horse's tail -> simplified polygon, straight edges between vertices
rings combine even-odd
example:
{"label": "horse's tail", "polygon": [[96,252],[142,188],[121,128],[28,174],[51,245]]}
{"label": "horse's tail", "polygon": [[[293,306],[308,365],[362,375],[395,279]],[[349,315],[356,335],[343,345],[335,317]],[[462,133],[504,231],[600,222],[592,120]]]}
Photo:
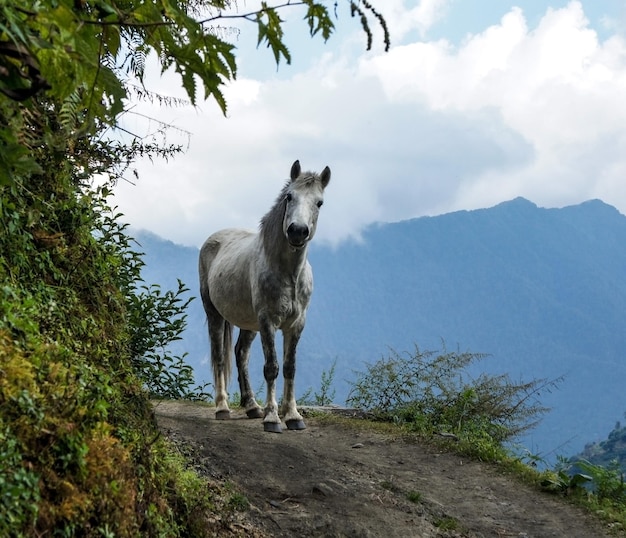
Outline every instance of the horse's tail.
{"label": "horse's tail", "polygon": [[211,355],[211,363],[214,382],[217,383],[220,375],[223,375],[224,381],[224,387],[227,388],[230,382],[232,369],[232,355],[233,351],[232,347],[233,333],[233,328],[231,323],[225,320],[224,321],[224,328],[222,338],[222,353],[216,362],[213,352]]}
{"label": "horse's tail", "polygon": [[[233,351],[232,347],[233,333],[233,328],[231,323],[224,319],[223,346],[222,345],[223,353],[223,371],[225,387],[229,387],[232,369],[232,355]],[[215,375],[217,369],[217,365],[213,365]]]}
{"label": "horse's tail", "polygon": [[[211,316],[216,320],[220,318],[219,314],[212,303],[210,297],[208,279],[208,269],[210,261],[214,254],[215,245],[207,240],[201,249],[199,259],[199,269],[200,293],[206,316],[208,323]],[[224,319],[224,323],[222,339],[222,355],[215,362],[213,352],[211,352],[211,359],[214,381],[216,383],[221,373],[224,377],[225,387],[228,387],[230,381],[232,368],[232,338],[233,328],[230,322]],[[209,330],[209,339],[212,347],[211,336]]]}

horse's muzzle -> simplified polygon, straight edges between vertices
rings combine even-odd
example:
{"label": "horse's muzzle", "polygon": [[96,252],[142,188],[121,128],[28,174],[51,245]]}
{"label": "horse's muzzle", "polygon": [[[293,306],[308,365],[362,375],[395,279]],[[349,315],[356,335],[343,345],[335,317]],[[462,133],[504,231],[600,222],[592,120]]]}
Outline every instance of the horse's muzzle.
{"label": "horse's muzzle", "polygon": [[289,243],[291,247],[298,249],[304,247],[309,238],[310,232],[308,226],[304,225],[300,225],[293,223],[288,226],[287,231],[287,238]]}

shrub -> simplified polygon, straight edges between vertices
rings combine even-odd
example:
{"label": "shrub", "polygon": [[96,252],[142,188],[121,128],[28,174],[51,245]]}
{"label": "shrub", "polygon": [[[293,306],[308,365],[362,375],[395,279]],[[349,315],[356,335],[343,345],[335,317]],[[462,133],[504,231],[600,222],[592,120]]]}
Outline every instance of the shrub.
{"label": "shrub", "polygon": [[335,359],[329,370],[322,370],[319,391],[313,392],[313,388],[311,386],[298,400],[299,405],[327,406],[333,403],[335,396],[335,389],[332,388],[334,381],[337,361]]}
{"label": "shrub", "polygon": [[555,386],[556,381],[537,380],[515,383],[507,375],[493,375],[481,374],[474,380],[467,372],[469,366],[485,358],[484,354],[465,352],[448,352],[445,348],[440,352],[422,351],[416,346],[412,354],[399,355],[396,351],[372,364],[368,364],[365,372],[357,372],[348,397],[348,404],[362,409],[383,420],[392,420],[424,433],[444,433],[458,437],[485,438],[487,442],[501,443],[514,437],[536,424],[542,414],[548,410],[537,400],[541,391]]}
{"label": "shrub", "polygon": [[586,460],[580,460],[575,463],[574,467],[580,469],[589,476],[592,490],[599,500],[606,499],[617,503],[626,504],[626,487],[624,479],[624,474],[618,461],[614,460],[606,466],[595,465]]}

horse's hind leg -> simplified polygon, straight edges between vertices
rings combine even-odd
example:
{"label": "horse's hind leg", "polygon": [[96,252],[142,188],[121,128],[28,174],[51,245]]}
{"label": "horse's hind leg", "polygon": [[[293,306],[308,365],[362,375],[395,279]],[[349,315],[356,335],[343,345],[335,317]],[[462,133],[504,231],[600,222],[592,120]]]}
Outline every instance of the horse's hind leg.
{"label": "horse's hind leg", "polygon": [[251,345],[257,333],[256,332],[241,329],[235,347],[235,352],[241,397],[241,405],[245,410],[248,418],[263,418],[263,411],[256,401],[250,382],[248,369],[248,365]]}
{"label": "horse's hind leg", "polygon": [[219,250],[219,241],[210,239],[204,243],[201,249],[198,268],[199,272],[200,293],[207,320],[210,344],[211,362],[214,382],[216,411],[216,419],[225,419],[230,418],[230,411],[228,405],[228,394],[227,390],[230,379],[232,363],[232,326],[219,312],[213,303],[209,287],[210,285],[209,270]]}
{"label": "horse's hind leg", "polygon": [[212,305],[205,302],[205,309],[207,316],[211,353],[211,361],[213,372],[215,394],[216,414],[216,419],[221,420],[230,418],[230,412],[228,404],[228,394],[227,389],[230,376],[230,348],[229,344],[231,327]]}

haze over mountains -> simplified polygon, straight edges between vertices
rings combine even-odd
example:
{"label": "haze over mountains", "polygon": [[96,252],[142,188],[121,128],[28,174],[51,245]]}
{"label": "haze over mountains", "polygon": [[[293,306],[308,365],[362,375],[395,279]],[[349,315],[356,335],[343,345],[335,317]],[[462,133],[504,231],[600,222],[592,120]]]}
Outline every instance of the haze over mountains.
{"label": "haze over mountains", "polygon": [[[488,209],[459,212],[370,227],[363,234],[362,242],[343,243],[337,250],[312,243],[309,258],[314,270],[315,290],[299,351],[296,380],[299,395],[309,387],[319,388],[321,373],[337,361],[335,381],[336,403],[344,403],[355,372],[393,350],[411,352],[416,344],[423,350],[457,349],[490,355],[472,372],[507,373],[515,380],[566,376],[558,390],[542,394],[541,402],[553,409],[522,442],[531,452],[550,457],[575,454],[588,442],[603,439],[626,410],[626,217],[599,199],[560,209],[542,209],[521,197]],[[135,233],[145,255],[144,280],[174,289],[179,277],[197,297],[197,248],[179,246],[146,232]],[[198,381],[210,381],[206,327],[199,298],[189,307],[188,328],[177,350],[187,352]],[[262,352],[257,338],[250,364],[254,388],[262,387]]]}

